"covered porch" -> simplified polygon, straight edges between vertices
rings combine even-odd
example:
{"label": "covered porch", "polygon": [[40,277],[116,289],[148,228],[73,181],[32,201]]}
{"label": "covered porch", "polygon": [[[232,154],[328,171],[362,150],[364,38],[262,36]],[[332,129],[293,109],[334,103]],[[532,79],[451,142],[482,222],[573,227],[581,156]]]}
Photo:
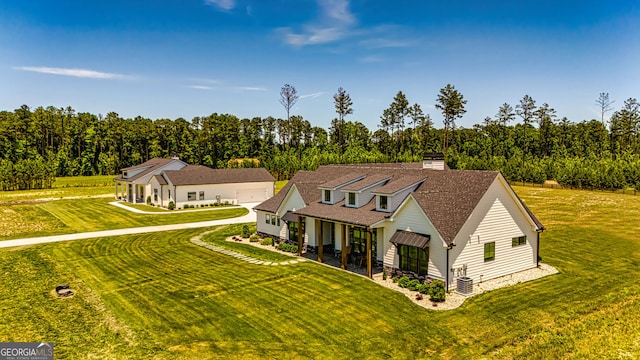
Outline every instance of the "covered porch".
{"label": "covered porch", "polygon": [[287,224],[288,232],[288,241],[298,241],[298,254],[313,260],[370,277],[375,273],[383,271],[382,262],[382,256],[378,257],[378,249],[382,249],[382,245],[377,243],[384,237],[378,233],[381,229],[355,224],[301,216],[288,211],[281,219]]}
{"label": "covered porch", "polygon": [[137,184],[129,182],[115,180],[115,198],[118,200],[125,201],[131,203],[146,203],[145,194],[145,185]]}

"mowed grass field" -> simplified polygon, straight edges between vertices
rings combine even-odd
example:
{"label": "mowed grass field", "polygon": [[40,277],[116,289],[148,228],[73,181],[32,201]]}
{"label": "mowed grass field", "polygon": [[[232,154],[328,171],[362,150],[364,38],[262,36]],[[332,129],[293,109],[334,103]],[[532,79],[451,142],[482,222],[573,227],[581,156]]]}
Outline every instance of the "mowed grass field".
{"label": "mowed grass field", "polygon": [[116,177],[112,175],[104,175],[100,176],[57,177],[54,183],[52,189],[28,190],[8,191],[0,191],[0,202],[30,201],[44,199],[79,198],[114,195],[115,190],[113,179]]}
{"label": "mowed grass field", "polygon": [[[379,286],[365,278],[309,261],[291,266],[264,266],[250,264],[192,244],[189,239],[205,230],[193,230],[77,241],[0,250],[0,338],[4,341],[54,341],[58,358],[323,358],[331,359],[386,358],[448,358],[565,359],[638,358],[640,353],[640,239],[640,197],[594,192],[517,187],[516,191],[549,229],[542,235],[541,250],[543,261],[556,267],[560,274],[475,296],[456,310],[438,312],[419,308],[403,295]],[[67,281],[77,293],[71,299],[56,299],[51,293],[56,284]],[[221,245],[223,237],[240,232],[240,225],[221,228],[204,239]]]}
{"label": "mowed grass field", "polygon": [[2,220],[0,224],[0,240],[83,232],[158,225],[206,221],[241,216],[247,214],[248,210],[240,207],[234,207],[205,211],[179,211],[169,214],[139,214],[108,204],[115,199],[103,197],[99,198],[66,199],[43,202],[0,206],[0,216]]}

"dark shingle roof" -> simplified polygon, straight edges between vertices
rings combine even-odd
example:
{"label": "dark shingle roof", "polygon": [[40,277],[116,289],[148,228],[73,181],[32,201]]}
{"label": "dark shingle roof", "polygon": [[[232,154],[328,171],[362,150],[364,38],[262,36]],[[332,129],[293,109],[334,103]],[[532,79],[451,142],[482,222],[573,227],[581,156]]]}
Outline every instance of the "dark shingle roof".
{"label": "dark shingle roof", "polygon": [[361,178],[365,177],[365,173],[351,173],[344,176],[340,177],[339,178],[330,180],[320,185],[323,188],[334,189],[340,186],[345,184],[350,183],[357,181]]}
{"label": "dark shingle roof", "polygon": [[421,175],[415,176],[408,175],[406,176],[401,176],[395,177],[388,183],[381,187],[375,189],[371,192],[378,194],[382,194],[391,195],[410,186],[417,184],[425,179],[425,175]]}
{"label": "dark shingle roof", "polygon": [[180,160],[161,158],[153,158],[139,165],[121,169],[121,171],[129,171],[139,169],[144,169],[139,173],[131,177],[123,178],[121,174],[116,177],[115,180],[131,181],[135,181],[137,179],[157,170],[173,161],[180,161]]}
{"label": "dark shingle roof", "polygon": [[[421,163],[393,164],[326,165],[315,171],[299,171],[276,196],[258,205],[253,209],[271,212],[276,212],[287,193],[294,184],[307,206],[296,210],[296,214],[366,226],[374,224],[393,214],[375,211],[375,198],[360,208],[344,207],[344,201],[331,205],[320,202],[322,193],[318,186],[334,179],[348,178],[350,174],[360,175],[364,173],[369,177],[386,175],[394,177],[386,184],[372,192],[391,194],[424,180],[411,194],[447,243],[451,244],[458,233],[490,186],[499,175],[497,171],[476,171],[440,170],[422,169]],[[533,221],[540,230],[544,229],[541,223],[518,198]]]}
{"label": "dark shingle roof", "polygon": [[367,176],[363,179],[350,184],[342,188],[341,190],[354,191],[360,191],[370,186],[380,182],[384,180],[390,179],[392,176],[388,174],[372,174]]}
{"label": "dark shingle roof", "polygon": [[155,178],[157,182],[161,185],[167,185],[167,182],[162,175],[154,175],[153,178]]}
{"label": "dark shingle roof", "polygon": [[275,181],[274,177],[264,168],[217,169],[212,169],[205,166],[197,165],[190,165],[179,170],[168,170],[163,172],[166,178],[174,185],[191,185],[212,184],[235,183],[260,182],[268,182]]}

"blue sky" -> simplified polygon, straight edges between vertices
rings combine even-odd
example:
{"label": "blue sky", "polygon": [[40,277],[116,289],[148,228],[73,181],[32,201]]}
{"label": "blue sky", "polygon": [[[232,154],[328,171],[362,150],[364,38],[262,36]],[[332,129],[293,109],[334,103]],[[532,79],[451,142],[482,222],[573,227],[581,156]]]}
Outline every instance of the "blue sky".
{"label": "blue sky", "polygon": [[467,128],[494,114],[505,101],[514,106],[527,93],[540,105],[546,102],[574,122],[600,117],[595,101],[600,92],[609,92],[618,109],[626,98],[640,96],[640,5],[637,1],[455,1],[307,0],[158,0],[64,1],[32,0],[28,1],[0,1],[0,110],[13,110],[21,105],[71,107],[80,112],[103,113],[114,111],[124,117],[187,118],[219,112],[245,117],[262,116],[286,117],[285,109],[279,104],[279,90],[286,82],[297,88],[300,99],[292,111],[319,126],[328,127],[335,114],[332,96],[341,85],[352,97],[354,114],[347,117],[375,129],[382,113],[401,89],[412,103],[419,103],[435,122],[436,127],[442,127],[442,116],[433,106],[439,90],[450,82],[467,98],[467,113],[457,124]]}

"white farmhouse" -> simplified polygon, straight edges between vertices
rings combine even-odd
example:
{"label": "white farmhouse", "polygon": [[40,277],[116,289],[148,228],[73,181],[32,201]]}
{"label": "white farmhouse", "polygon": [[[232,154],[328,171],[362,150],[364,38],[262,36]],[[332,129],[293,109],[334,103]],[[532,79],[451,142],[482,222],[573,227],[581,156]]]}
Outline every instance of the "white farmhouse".
{"label": "white farmhouse", "polygon": [[204,166],[190,165],[176,158],[169,159],[155,158],[140,165],[123,169],[119,176],[115,178],[115,193],[117,199],[133,203],[144,203],[149,199],[152,204],[168,207],[169,202],[173,202],[178,209],[186,205],[198,205],[227,202],[233,204],[257,202],[263,201],[273,196],[275,179],[265,168],[213,169]]}
{"label": "white farmhouse", "polygon": [[448,169],[440,153],[431,156],[422,163],[341,165],[322,166],[317,171],[299,171],[276,196],[263,202],[254,208],[257,213],[257,231],[263,235],[286,241],[298,242],[300,251],[304,248],[317,252],[319,261],[328,253],[339,258],[344,269],[348,261],[358,261],[367,267],[367,275],[371,276],[373,267],[380,263],[388,271],[408,272],[422,278],[442,279],[448,288],[459,278],[470,278],[476,283],[532,268],[538,266],[539,234],[545,229],[518,197],[501,174],[494,171],[461,171]]}

